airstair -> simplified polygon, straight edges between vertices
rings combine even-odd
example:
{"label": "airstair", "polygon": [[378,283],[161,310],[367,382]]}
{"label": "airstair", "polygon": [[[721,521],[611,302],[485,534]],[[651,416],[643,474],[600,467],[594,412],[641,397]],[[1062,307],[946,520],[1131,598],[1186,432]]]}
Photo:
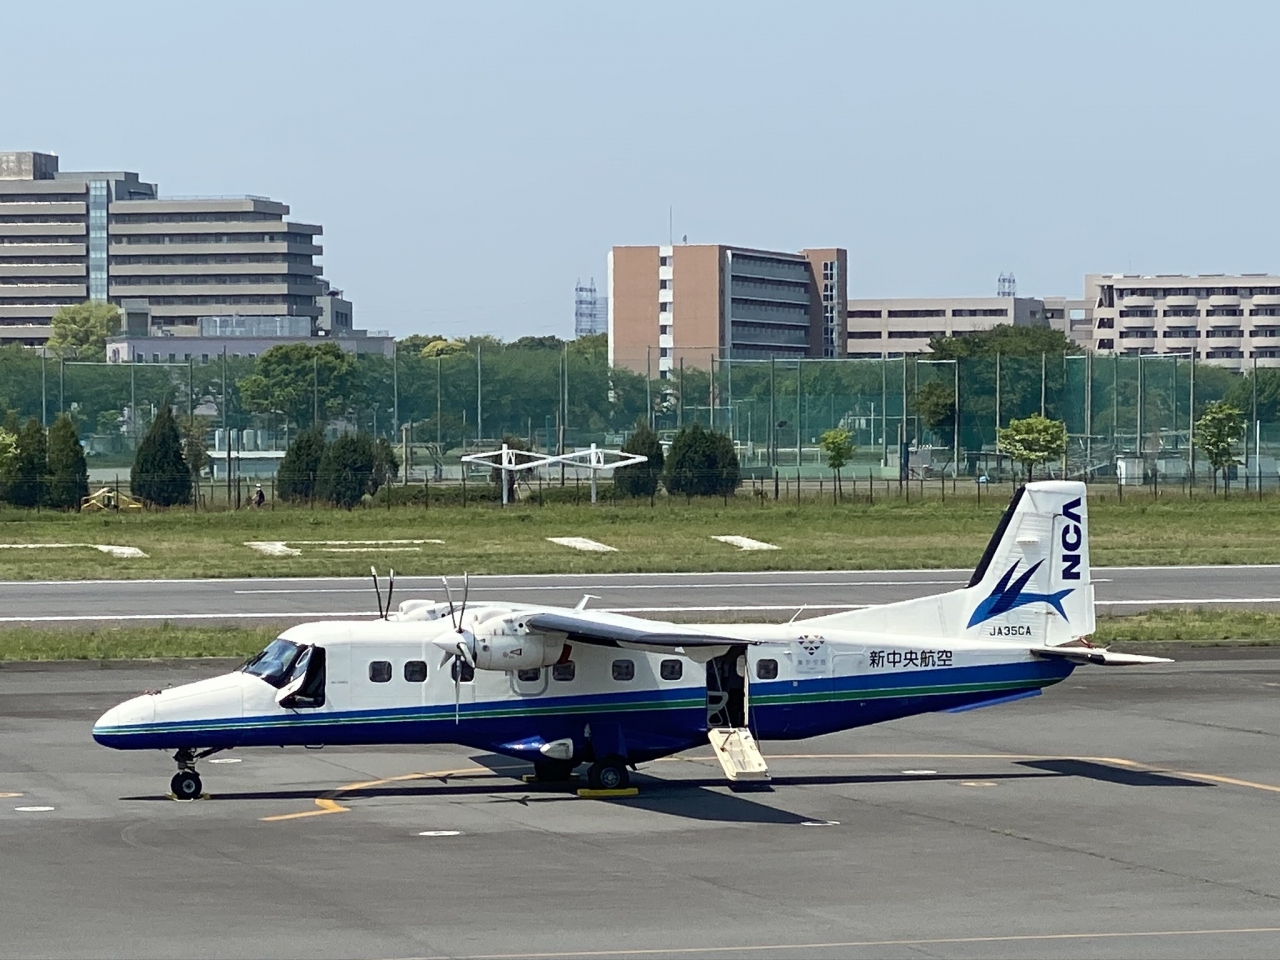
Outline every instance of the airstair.
{"label": "airstair", "polygon": [[760,782],[770,780],[767,766],[749,729],[732,727],[716,727],[708,730],[708,738],[729,782]]}

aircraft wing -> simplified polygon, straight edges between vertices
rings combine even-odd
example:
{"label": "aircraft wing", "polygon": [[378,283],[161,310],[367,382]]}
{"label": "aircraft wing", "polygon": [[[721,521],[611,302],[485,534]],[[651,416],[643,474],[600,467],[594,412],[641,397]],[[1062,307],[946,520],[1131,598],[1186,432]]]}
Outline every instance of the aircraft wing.
{"label": "aircraft wing", "polygon": [[609,647],[625,646],[641,649],[674,651],[679,648],[722,647],[729,645],[752,644],[758,642],[738,637],[714,635],[692,630],[673,630],[669,624],[650,624],[638,618],[602,617],[583,613],[541,612],[529,616],[526,621],[529,627],[542,632],[561,633],[573,641]]}
{"label": "aircraft wing", "polygon": [[1102,648],[1095,648],[1079,646],[1046,646],[1031,648],[1030,652],[1036,656],[1054,659],[1063,659],[1078,663],[1089,663],[1108,666],[1121,666],[1144,665],[1175,662],[1168,658],[1119,653]]}

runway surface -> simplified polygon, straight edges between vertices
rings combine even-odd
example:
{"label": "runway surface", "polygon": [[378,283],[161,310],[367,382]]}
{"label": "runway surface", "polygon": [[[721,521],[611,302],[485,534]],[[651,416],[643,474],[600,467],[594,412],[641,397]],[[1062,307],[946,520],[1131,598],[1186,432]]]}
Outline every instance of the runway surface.
{"label": "runway surface", "polygon": [[[591,606],[659,617],[680,612],[707,619],[774,614],[783,618],[802,608],[816,613],[937,593],[966,585],[968,570],[914,570],[665,574],[587,574],[480,576],[471,578],[471,594],[474,598],[573,606],[587,593],[594,595]],[[99,621],[294,622],[323,617],[376,616],[377,603],[370,579],[350,578],[0,582],[0,623],[73,624]],[[1094,568],[1093,574],[1098,605],[1102,612],[1124,613],[1172,605],[1280,610],[1280,566]],[[394,602],[414,598],[445,599],[439,577],[400,577],[396,582]],[[452,579],[455,598],[461,597],[461,577]]]}
{"label": "runway surface", "polygon": [[514,780],[521,767],[455,747],[240,751],[202,767],[209,799],[181,804],[164,798],[173,763],[161,753],[114,753],[90,742],[89,725],[104,708],[137,691],[214,673],[220,665],[26,666],[0,668],[0,955],[7,957],[628,957],[1276,957],[1280,952],[1280,834],[1273,826],[1280,797],[1280,660],[1252,653],[1138,670],[1084,669],[1040,698],[967,714],[926,716],[796,744],[765,743],[776,779],[771,793],[730,794],[707,750],[641,767],[639,798],[602,802]]}

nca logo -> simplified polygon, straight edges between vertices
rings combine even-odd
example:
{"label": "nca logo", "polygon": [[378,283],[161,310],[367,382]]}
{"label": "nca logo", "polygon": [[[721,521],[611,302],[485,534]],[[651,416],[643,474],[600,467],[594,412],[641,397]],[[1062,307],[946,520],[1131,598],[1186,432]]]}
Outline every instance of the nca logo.
{"label": "nca logo", "polygon": [[1062,516],[1065,521],[1061,529],[1060,542],[1062,549],[1062,567],[1060,576],[1061,580],[1080,580],[1081,547],[1083,543],[1082,519],[1080,513],[1083,501],[1078,497],[1062,506]]}

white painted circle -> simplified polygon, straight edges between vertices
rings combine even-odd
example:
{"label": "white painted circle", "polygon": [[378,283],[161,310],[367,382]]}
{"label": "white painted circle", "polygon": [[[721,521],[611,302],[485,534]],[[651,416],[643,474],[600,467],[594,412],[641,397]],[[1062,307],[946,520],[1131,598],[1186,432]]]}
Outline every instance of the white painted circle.
{"label": "white painted circle", "polygon": [[45,812],[54,811],[56,807],[50,806],[42,806],[20,806],[14,808],[16,812]]}
{"label": "white painted circle", "polygon": [[800,825],[808,827],[818,827],[835,826],[839,825],[839,821],[829,820],[811,820],[809,821],[803,821]]}
{"label": "white painted circle", "polygon": [[418,836],[425,837],[449,837],[461,835],[461,831],[455,830],[429,830],[420,832],[419,831]]}
{"label": "white painted circle", "polygon": [[937,770],[925,769],[911,769],[900,771],[905,775],[932,775],[937,773]]}
{"label": "white painted circle", "polygon": [[220,758],[218,759],[212,759],[207,762],[213,764],[235,764],[243,762],[241,758]]}

